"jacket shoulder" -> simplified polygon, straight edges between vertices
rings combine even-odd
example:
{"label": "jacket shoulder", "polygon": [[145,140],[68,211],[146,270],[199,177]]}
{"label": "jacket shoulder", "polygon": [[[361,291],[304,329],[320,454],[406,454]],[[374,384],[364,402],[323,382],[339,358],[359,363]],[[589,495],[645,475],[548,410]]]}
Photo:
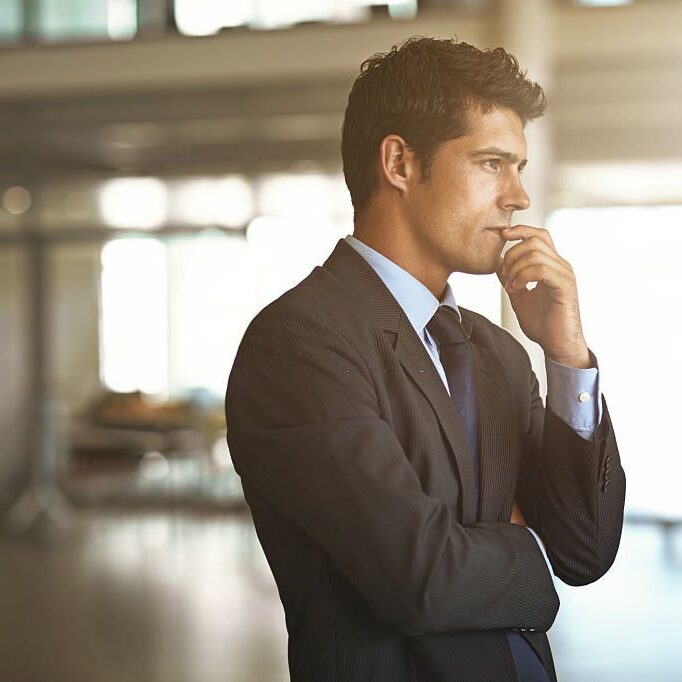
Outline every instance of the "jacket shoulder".
{"label": "jacket shoulder", "polygon": [[265,334],[270,337],[273,332],[285,333],[307,328],[313,328],[321,331],[326,330],[331,334],[351,340],[364,329],[369,328],[369,319],[361,303],[345,285],[333,276],[324,268],[317,266],[305,279],[263,308],[254,318],[247,329],[244,340]]}

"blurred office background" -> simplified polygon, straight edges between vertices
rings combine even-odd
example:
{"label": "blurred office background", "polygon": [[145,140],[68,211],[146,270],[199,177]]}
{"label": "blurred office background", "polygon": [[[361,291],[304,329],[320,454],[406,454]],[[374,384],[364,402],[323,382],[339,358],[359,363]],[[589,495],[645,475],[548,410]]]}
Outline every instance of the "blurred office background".
{"label": "blurred office background", "polygon": [[[0,0],[0,537],[0,680],[11,682],[280,682],[286,679],[286,628],[276,589],[250,522],[226,445],[222,400],[235,351],[248,322],[259,309],[304,277],[352,228],[352,209],[341,171],[339,144],[344,102],[362,59],[411,35],[454,36],[482,47],[506,46],[546,88],[551,103],[546,117],[528,128],[530,162],[525,178],[534,206],[518,220],[550,227],[557,246],[577,272],[587,339],[598,357],[628,479],[627,520],[619,556],[609,575],[585,589],[560,586],[562,609],[550,635],[561,682],[662,682],[682,679],[682,458],[678,435],[682,378],[682,40],[682,4],[676,0],[585,1],[557,0],[174,0]],[[453,277],[457,300],[519,333],[496,278]],[[542,355],[527,344],[543,383]]]}

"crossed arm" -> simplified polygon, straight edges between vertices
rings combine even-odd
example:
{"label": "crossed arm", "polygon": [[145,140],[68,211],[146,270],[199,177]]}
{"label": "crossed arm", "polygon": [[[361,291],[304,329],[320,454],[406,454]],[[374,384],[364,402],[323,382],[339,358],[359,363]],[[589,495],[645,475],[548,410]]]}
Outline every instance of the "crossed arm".
{"label": "crossed arm", "polygon": [[[299,526],[328,553],[337,567],[364,597],[377,620],[409,636],[452,631],[527,628],[546,631],[556,617],[559,601],[539,546],[525,528],[506,522],[481,522],[466,527],[456,521],[444,501],[426,494],[389,424],[380,416],[373,384],[351,339],[344,339],[324,321],[294,314],[258,317],[247,334],[234,365],[226,398],[229,443],[236,469],[283,516]],[[538,504],[528,486],[516,490],[522,511],[546,542],[554,568],[572,567],[573,550],[562,552],[560,539],[567,522],[561,520],[562,491],[555,491],[554,472],[572,479],[558,464],[546,475],[538,467],[542,453],[535,449],[537,441],[544,449],[543,436],[533,433],[524,465],[531,466],[535,485],[542,485],[543,496]],[[586,574],[593,566],[591,551],[586,549],[587,564],[581,554],[576,561]],[[590,516],[583,509],[573,515],[582,522]],[[559,504],[554,514],[547,506]]]}
{"label": "crossed arm", "polygon": [[525,445],[520,469],[526,474],[519,477],[516,493],[516,502],[511,522],[529,526],[541,537],[555,575],[569,585],[584,585],[595,581],[605,574],[615,559],[621,536],[625,491],[625,475],[621,465],[617,445],[606,402],[602,399],[602,419],[591,440],[584,439],[549,409],[545,410],[539,397],[537,381],[533,375],[531,428],[524,438]]}

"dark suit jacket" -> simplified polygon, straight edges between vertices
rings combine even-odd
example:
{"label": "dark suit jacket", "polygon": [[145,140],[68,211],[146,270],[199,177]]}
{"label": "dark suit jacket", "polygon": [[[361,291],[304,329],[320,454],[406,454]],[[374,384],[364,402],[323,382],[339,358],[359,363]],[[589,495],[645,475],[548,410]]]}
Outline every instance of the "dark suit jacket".
{"label": "dark suit jacket", "polygon": [[515,495],[528,522],[542,537],[556,576],[571,585],[587,584],[603,576],[614,560],[621,535],[625,480],[606,404],[594,441],[584,440],[542,404],[527,353],[513,337],[478,314],[462,309],[463,323],[474,347],[478,401],[481,487],[479,505],[474,504],[474,471],[456,410],[428,354],[399,305],[369,265],[342,240],[324,265],[257,315],[244,336],[230,376],[226,397],[227,439],[260,540],[277,583],[289,633],[289,666],[293,682],[503,682],[517,679],[503,630],[520,629],[556,679],[546,633],[556,617],[559,601],[542,553],[528,530],[508,522]]}

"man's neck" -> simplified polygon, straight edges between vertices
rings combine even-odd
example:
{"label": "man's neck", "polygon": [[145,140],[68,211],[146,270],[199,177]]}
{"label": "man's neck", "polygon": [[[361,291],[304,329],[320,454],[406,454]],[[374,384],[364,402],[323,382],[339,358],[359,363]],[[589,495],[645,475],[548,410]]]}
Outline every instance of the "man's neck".
{"label": "man's neck", "polygon": [[420,251],[417,245],[407,236],[405,231],[397,229],[391,234],[388,229],[364,228],[356,223],[353,233],[354,237],[398,265],[426,286],[436,298],[440,301],[446,285],[448,273],[439,272],[437,267],[425,262],[419,255]]}

